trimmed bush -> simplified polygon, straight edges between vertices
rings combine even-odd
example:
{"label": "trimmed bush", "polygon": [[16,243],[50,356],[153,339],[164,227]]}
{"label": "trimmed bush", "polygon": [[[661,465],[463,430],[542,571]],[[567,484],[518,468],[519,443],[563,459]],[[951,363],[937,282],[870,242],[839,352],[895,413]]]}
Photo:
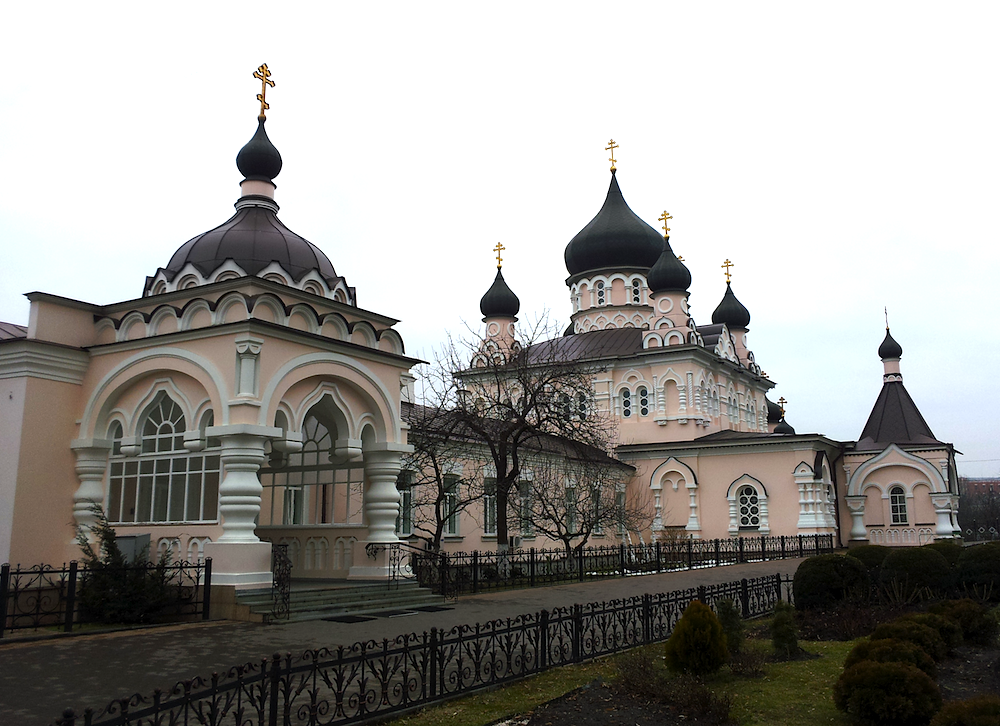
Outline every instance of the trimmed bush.
{"label": "trimmed bush", "polygon": [[924,590],[935,592],[942,592],[948,589],[953,581],[952,570],[944,556],[935,550],[924,547],[909,547],[894,550],[885,558],[881,566],[880,579],[883,584],[894,583],[904,595],[910,596]]}
{"label": "trimmed bush", "polygon": [[925,673],[909,663],[862,661],[844,671],[834,687],[834,702],[838,709],[849,714],[859,723],[868,726],[925,726],[941,706],[942,701],[938,685]]}
{"label": "trimmed bush", "polygon": [[941,661],[947,654],[947,646],[937,631],[925,625],[911,621],[901,619],[877,626],[870,638],[873,641],[891,639],[908,641],[916,644],[936,661]]}
{"label": "trimmed bush", "polygon": [[745,637],[743,620],[732,600],[724,599],[716,602],[716,612],[726,637],[727,649],[731,656],[739,653],[742,649]]}
{"label": "trimmed bush", "polygon": [[969,643],[987,646],[995,645],[1000,634],[1000,624],[990,614],[984,605],[974,600],[966,598],[959,600],[951,600],[938,603],[929,608],[930,612],[949,618],[958,623],[961,628],[964,640]]}
{"label": "trimmed bush", "polygon": [[920,647],[913,642],[893,639],[885,639],[871,641],[867,640],[859,642],[848,655],[844,664],[845,670],[862,661],[885,662],[899,662],[908,663],[918,668],[932,678],[936,678],[937,673],[936,664],[933,659]]}
{"label": "trimmed bush", "polygon": [[935,613],[925,612],[923,613],[913,613],[902,616],[899,620],[915,622],[929,627],[937,631],[949,650],[962,644],[964,639],[960,624],[952,619]]}
{"label": "trimmed bush", "polygon": [[710,608],[695,599],[685,610],[682,616],[678,621],[665,647],[666,663],[669,669],[675,672],[702,675],[715,672],[728,660],[726,637],[718,618]]}
{"label": "trimmed bush", "polygon": [[795,657],[800,651],[797,638],[798,634],[795,619],[795,608],[787,603],[780,601],[775,604],[774,616],[771,625],[771,635],[775,653],[778,657],[787,659]]}
{"label": "trimmed bush", "polygon": [[954,540],[940,540],[923,546],[924,549],[930,549],[936,551],[944,556],[949,565],[953,567],[957,564],[959,558],[964,548]]}
{"label": "trimmed bush", "polygon": [[930,726],[995,726],[1000,723],[1000,696],[990,695],[983,695],[964,700],[947,703],[932,720]]}
{"label": "trimmed bush", "polygon": [[960,586],[975,593],[979,596],[993,600],[1000,599],[1000,542],[993,542],[964,548],[957,565],[957,573]]}
{"label": "trimmed bush", "polygon": [[869,571],[876,570],[881,567],[882,563],[886,557],[892,550],[891,548],[878,545],[863,545],[851,548],[848,552],[848,556],[853,557],[861,561]]}
{"label": "trimmed bush", "polygon": [[829,554],[811,557],[800,564],[796,571],[793,581],[793,594],[796,608],[805,610],[809,609],[829,607],[849,597],[866,598],[869,582],[867,570],[860,560],[853,557],[834,554]]}

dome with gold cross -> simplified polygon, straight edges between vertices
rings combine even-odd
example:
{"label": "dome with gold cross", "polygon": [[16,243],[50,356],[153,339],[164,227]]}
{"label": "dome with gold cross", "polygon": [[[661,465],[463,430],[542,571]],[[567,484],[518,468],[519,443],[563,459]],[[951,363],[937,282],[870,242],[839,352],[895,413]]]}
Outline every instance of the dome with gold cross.
{"label": "dome with gold cross", "polygon": [[661,253],[663,242],[661,235],[632,211],[624,199],[617,180],[616,171],[612,168],[612,178],[604,204],[598,213],[569,243],[565,249],[564,256],[566,267],[571,277],[570,281],[588,272],[609,269],[621,270],[628,269],[648,270],[655,264]]}

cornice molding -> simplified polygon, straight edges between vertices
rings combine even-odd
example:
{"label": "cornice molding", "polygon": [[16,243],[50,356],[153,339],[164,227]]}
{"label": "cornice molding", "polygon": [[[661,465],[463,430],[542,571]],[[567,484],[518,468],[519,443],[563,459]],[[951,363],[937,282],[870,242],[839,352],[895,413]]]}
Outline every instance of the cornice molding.
{"label": "cornice molding", "polygon": [[10,342],[0,348],[0,379],[28,377],[81,385],[90,364],[90,356],[86,351],[59,346],[36,340],[19,340]]}

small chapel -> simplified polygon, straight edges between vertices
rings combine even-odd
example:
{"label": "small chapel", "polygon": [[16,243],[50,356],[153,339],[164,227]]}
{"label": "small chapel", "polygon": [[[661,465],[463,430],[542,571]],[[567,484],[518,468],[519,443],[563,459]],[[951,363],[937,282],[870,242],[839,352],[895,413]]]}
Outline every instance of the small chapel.
{"label": "small chapel", "polygon": [[[364,546],[407,540],[410,501],[403,461],[419,431],[408,424],[403,410],[414,401],[414,369],[423,363],[407,355],[394,318],[359,307],[358,296],[321,248],[283,225],[274,191],[283,160],[266,132],[266,90],[273,84],[266,66],[260,66],[261,105],[255,131],[235,159],[243,178],[232,217],[180,245],[141,285],[141,297],[98,305],[31,291],[28,324],[0,322],[0,562],[60,563],[77,557],[76,527],[92,524],[98,504],[120,535],[149,535],[152,551],[190,560],[213,558],[213,582],[239,589],[271,583],[271,544],[287,544],[298,577],[361,580],[386,577],[385,551]],[[604,205],[564,248],[571,317],[564,335],[548,342],[563,360],[593,367],[596,405],[617,422],[621,441],[610,454],[630,469],[625,495],[649,501],[649,526],[626,534],[631,541],[829,533],[843,546],[865,543],[905,546],[958,537],[958,481],[954,445],[937,440],[902,383],[900,346],[887,331],[878,352],[884,366],[883,387],[856,441],[835,441],[819,433],[797,433],[767,394],[773,387],[749,346],[750,313],[728,284],[708,323],[694,321],[688,303],[692,274],[670,244],[669,213],[662,213],[663,235],[631,210],[620,188],[612,144],[611,178]],[[512,334],[521,306],[499,269],[480,303],[486,341]],[[488,499],[450,521],[443,546],[452,551],[495,547]],[[618,543],[624,533],[607,530],[598,543]],[[553,546],[524,532],[523,546]],[[580,222],[567,219],[567,238]]]}

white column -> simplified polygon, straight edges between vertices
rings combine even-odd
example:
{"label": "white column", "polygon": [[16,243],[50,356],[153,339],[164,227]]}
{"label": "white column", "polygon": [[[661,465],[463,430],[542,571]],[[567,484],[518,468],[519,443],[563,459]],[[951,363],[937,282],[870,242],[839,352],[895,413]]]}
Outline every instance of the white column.
{"label": "white column", "polygon": [[269,586],[272,580],[270,543],[260,541],[255,532],[257,517],[260,511],[262,488],[257,473],[264,460],[264,446],[267,439],[283,437],[282,429],[246,424],[208,427],[206,436],[220,438],[222,443],[220,458],[224,472],[219,492],[219,507],[223,532],[218,541],[205,544],[205,556],[213,558],[213,584],[247,587]]}
{"label": "white column", "polygon": [[698,515],[697,498],[697,483],[693,482],[686,482],[686,488],[689,498],[689,519],[686,525],[685,530],[689,532],[699,532],[701,529]]}
{"label": "white column", "polygon": [[954,529],[952,523],[952,496],[949,492],[945,494],[931,496],[931,501],[935,510],[936,518],[935,539],[950,539],[954,537]]}
{"label": "white column", "polygon": [[389,561],[386,549],[374,549],[372,558],[364,548],[368,545],[389,545],[400,542],[395,532],[396,519],[399,513],[400,497],[396,484],[401,465],[401,454],[413,451],[411,446],[389,443],[367,444],[363,450],[363,457],[365,476],[364,503],[364,517],[368,532],[366,540],[358,543],[363,553],[355,557],[355,563],[349,571],[348,579],[382,579],[389,575]]}
{"label": "white column", "polygon": [[865,541],[869,538],[864,522],[865,507],[867,500],[867,496],[847,496],[846,502],[852,517],[852,525],[850,533],[851,540],[860,540]]}
{"label": "white column", "polygon": [[96,516],[92,510],[95,503],[102,506],[105,502],[105,491],[104,484],[109,454],[112,446],[112,441],[101,439],[73,440],[71,447],[76,457],[76,473],[80,483],[73,496],[73,516],[77,527],[91,527],[96,521]]}

